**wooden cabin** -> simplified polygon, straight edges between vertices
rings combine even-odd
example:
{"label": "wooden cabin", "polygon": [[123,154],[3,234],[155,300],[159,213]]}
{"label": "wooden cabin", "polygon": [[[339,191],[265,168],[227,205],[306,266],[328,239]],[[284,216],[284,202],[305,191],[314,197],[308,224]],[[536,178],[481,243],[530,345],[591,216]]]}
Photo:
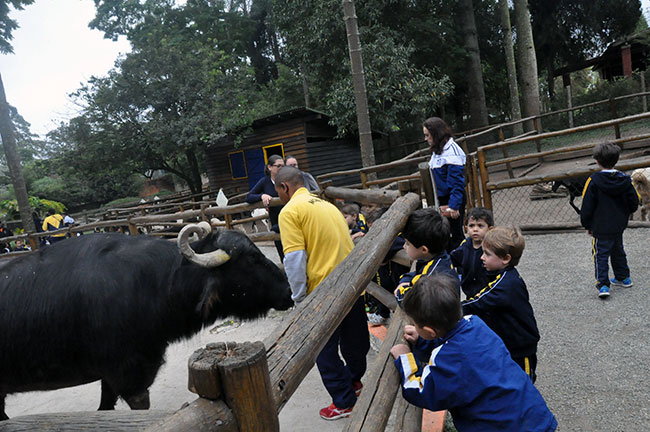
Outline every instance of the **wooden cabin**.
{"label": "wooden cabin", "polygon": [[252,124],[252,134],[246,136],[238,147],[234,146],[233,138],[227,137],[207,147],[205,155],[206,167],[211,190],[217,190],[222,187],[227,197],[249,191],[264,175],[264,169],[269,156],[276,154],[285,157],[289,155],[296,157],[301,170],[308,172],[315,177],[321,174],[334,171],[361,168],[361,160],[358,140],[351,138],[335,138],[338,130],[328,124],[329,118],[326,114],[307,108],[301,107],[255,120]]}

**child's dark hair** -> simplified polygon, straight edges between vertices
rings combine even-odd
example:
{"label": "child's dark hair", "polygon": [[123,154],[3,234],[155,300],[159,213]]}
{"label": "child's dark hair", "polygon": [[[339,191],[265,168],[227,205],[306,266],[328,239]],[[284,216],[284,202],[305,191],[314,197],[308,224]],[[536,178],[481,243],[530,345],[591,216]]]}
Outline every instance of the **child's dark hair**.
{"label": "child's dark hair", "polygon": [[471,218],[477,221],[482,220],[490,227],[494,226],[494,222],[493,215],[492,211],[483,207],[474,207],[469,210],[466,215],[464,222],[466,226]]}
{"label": "child's dark hair", "polygon": [[509,265],[514,266],[518,265],[520,259],[523,253],[525,246],[525,241],[520,229],[515,227],[493,227],[485,236],[482,242],[482,248],[490,250],[503,260],[508,254],[512,257]]}
{"label": "child's dark hair", "polygon": [[408,290],[401,304],[405,313],[419,326],[429,326],[436,330],[447,332],[453,329],[462,316],[462,309],[460,299],[459,280],[443,273],[433,273],[432,275],[421,277],[412,288]]}
{"label": "child's dark hair", "polygon": [[429,253],[435,255],[443,251],[447,245],[450,237],[450,229],[449,222],[431,207],[414,211],[409,217],[404,228],[402,236],[417,248],[425,246],[429,249]]}
{"label": "child's dark hair", "polygon": [[349,215],[353,215],[355,216],[359,214],[359,207],[357,204],[351,203],[347,203],[340,207],[340,209],[341,213]]}
{"label": "child's dark hair", "polygon": [[372,224],[376,221],[383,216],[383,214],[389,209],[386,207],[379,207],[369,211],[365,216],[366,222],[368,224]]}
{"label": "child's dark hair", "polygon": [[432,117],[427,119],[423,123],[423,127],[428,130],[433,140],[431,147],[431,150],[436,154],[441,154],[444,146],[452,135],[451,128],[447,125],[445,121],[438,117]]}
{"label": "child's dark hair", "polygon": [[595,146],[593,153],[593,157],[603,168],[607,169],[611,169],[615,166],[619,159],[620,151],[619,146],[613,143],[609,142],[600,143]]}

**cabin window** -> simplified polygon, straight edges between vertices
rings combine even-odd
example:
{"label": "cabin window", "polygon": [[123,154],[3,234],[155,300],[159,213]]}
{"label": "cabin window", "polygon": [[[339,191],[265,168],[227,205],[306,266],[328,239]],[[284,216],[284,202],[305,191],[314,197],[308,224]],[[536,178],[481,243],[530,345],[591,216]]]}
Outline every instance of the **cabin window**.
{"label": "cabin window", "polygon": [[243,151],[237,151],[228,153],[228,157],[232,176],[232,179],[244,179],[248,177],[245,159]]}
{"label": "cabin window", "polygon": [[268,164],[268,158],[273,155],[278,155],[284,158],[284,153],[283,144],[281,143],[276,143],[278,144],[274,144],[262,147],[264,154],[264,160],[265,164]]}

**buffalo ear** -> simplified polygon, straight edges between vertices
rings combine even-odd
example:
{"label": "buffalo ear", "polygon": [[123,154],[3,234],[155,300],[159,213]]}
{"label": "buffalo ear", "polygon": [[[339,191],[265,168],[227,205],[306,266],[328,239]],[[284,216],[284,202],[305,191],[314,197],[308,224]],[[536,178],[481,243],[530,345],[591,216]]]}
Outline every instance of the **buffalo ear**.
{"label": "buffalo ear", "polygon": [[196,307],[196,311],[201,314],[203,320],[206,321],[208,320],[212,313],[216,304],[220,303],[220,299],[217,287],[218,286],[217,281],[213,278],[208,278],[204,286],[202,291],[200,300]]}

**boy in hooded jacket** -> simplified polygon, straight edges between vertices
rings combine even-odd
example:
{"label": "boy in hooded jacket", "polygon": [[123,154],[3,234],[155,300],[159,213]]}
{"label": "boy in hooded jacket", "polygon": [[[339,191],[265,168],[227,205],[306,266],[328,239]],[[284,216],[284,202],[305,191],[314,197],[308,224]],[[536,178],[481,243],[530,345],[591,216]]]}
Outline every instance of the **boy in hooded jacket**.
{"label": "boy in hooded jacket", "polygon": [[[632,184],[630,176],[613,168],[619,160],[620,148],[612,143],[602,143],[595,146],[593,156],[602,170],[591,175],[585,184],[582,197],[581,218],[581,223],[593,237],[592,247],[595,269],[596,286],[599,298],[604,299],[608,298],[610,294],[610,285],[629,287],[633,285],[623,245],[623,232],[627,226],[630,215],[635,212],[639,204],[639,197]],[[611,261],[614,278],[609,279],[609,259]]]}

